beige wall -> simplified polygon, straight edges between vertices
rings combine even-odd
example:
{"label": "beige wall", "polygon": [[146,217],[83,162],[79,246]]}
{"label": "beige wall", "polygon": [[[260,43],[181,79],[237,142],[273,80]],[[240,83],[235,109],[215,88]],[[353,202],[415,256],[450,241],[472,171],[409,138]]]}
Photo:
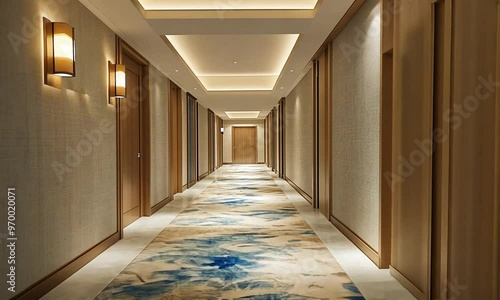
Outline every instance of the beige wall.
{"label": "beige wall", "polygon": [[208,152],[208,110],[200,104],[198,106],[198,155],[199,161],[198,159],[199,169],[199,177],[205,174],[209,171]]}
{"label": "beige wall", "polygon": [[[367,1],[356,15],[333,43],[333,65],[332,88],[333,92],[332,135],[333,153],[332,202],[331,206],[333,215],[377,251],[379,247],[379,209],[380,201],[379,192],[380,186],[379,161],[380,75],[380,1]],[[359,38],[360,32],[368,33],[363,40]]]}
{"label": "beige wall", "polygon": [[188,183],[187,172],[188,163],[187,158],[187,95],[185,91],[182,91],[182,184],[183,188]]}
{"label": "beige wall", "polygon": [[[20,1],[0,1],[0,9],[3,13],[0,22],[3,43],[0,49],[3,70],[0,74],[0,89],[3,97],[0,103],[0,143],[1,147],[0,164],[0,184],[3,191],[10,187],[15,187],[17,191],[17,277],[17,290],[21,291],[49,274],[116,232],[116,121],[115,107],[107,104],[108,60],[115,60],[115,34],[76,0],[52,1],[24,0]],[[76,78],[63,79],[63,88],[59,90],[43,84],[42,15],[54,21],[66,22],[75,27],[76,45]],[[1,246],[1,270],[6,270],[5,246]],[[3,279],[0,284],[0,299],[6,299],[6,283]],[[6,206],[3,200],[0,209],[0,219],[6,220]],[[12,46],[7,37],[15,37],[21,42]],[[1,228],[0,233],[5,233],[5,227]]]}
{"label": "beige wall", "polygon": [[287,96],[285,101],[286,151],[286,176],[310,196],[313,194],[313,161],[314,139],[313,106],[313,71],[310,70],[291,93]]}
{"label": "beige wall", "polygon": [[[264,160],[264,120],[254,120],[250,121],[240,120],[224,120],[224,130],[225,130],[223,138],[223,163],[232,163],[232,127],[243,126],[257,126],[257,139],[258,162],[263,164]],[[220,129],[218,129],[219,135],[220,133]]]}
{"label": "beige wall", "polygon": [[169,197],[168,184],[168,117],[168,101],[170,85],[168,79],[162,73],[152,66],[150,66],[149,74],[150,76],[150,99],[151,157],[151,207]]}

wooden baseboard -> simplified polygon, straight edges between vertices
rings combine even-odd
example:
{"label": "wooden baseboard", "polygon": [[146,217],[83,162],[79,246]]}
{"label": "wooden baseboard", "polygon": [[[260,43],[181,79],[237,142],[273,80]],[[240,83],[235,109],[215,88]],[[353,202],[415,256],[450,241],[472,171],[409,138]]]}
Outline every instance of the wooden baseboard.
{"label": "wooden baseboard", "polygon": [[70,262],[50,274],[29,287],[28,288],[12,298],[12,300],[27,300],[40,299],[49,292],[79,270],[115,243],[119,241],[120,237],[120,233],[116,232],[101,242],[85,252]]}
{"label": "wooden baseboard", "polygon": [[413,296],[419,300],[423,300],[427,298],[426,297],[424,293],[418,288],[408,279],[401,273],[395,268],[391,265],[390,268],[390,273],[394,278],[400,282],[402,286],[408,290]]}
{"label": "wooden baseboard", "polygon": [[265,162],[259,162],[256,164],[265,164]]}
{"label": "wooden baseboard", "polygon": [[285,180],[303,197],[310,203],[312,204],[312,197],[309,195],[297,185],[289,178],[287,177],[285,177]]}
{"label": "wooden baseboard", "polygon": [[172,198],[168,197],[167,198],[158,203],[151,208],[151,213],[152,215],[159,211],[162,208],[172,200],[170,199]]}
{"label": "wooden baseboard", "polygon": [[330,215],[329,221],[343,234],[357,247],[378,267],[380,268],[380,258],[378,253],[368,245],[365,241],[349,228],[334,216]]}
{"label": "wooden baseboard", "polygon": [[199,176],[198,182],[199,181],[200,181],[207,177],[209,174],[209,172],[207,172],[203,174]]}
{"label": "wooden baseboard", "polygon": [[182,192],[186,191],[188,188],[188,184],[184,185],[182,188]]}
{"label": "wooden baseboard", "polygon": [[231,165],[234,163],[230,162],[224,162],[223,165]]}

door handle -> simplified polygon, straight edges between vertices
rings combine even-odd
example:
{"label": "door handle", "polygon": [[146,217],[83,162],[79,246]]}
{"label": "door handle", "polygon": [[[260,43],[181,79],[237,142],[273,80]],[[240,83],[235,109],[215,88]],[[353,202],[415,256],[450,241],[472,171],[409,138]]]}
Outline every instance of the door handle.
{"label": "door handle", "polygon": [[139,153],[141,152],[137,153],[137,158],[141,158],[141,153]]}

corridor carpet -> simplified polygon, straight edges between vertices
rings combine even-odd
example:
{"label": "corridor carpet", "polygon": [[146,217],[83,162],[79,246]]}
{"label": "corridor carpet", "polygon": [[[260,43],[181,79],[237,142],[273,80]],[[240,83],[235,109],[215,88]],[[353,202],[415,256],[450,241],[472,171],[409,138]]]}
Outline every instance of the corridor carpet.
{"label": "corridor carpet", "polygon": [[264,166],[250,165],[224,167],[211,185],[143,250],[104,290],[96,299],[177,299],[181,300],[242,299],[268,300],[339,299],[364,299],[354,284],[338,264],[331,254],[287,198]]}

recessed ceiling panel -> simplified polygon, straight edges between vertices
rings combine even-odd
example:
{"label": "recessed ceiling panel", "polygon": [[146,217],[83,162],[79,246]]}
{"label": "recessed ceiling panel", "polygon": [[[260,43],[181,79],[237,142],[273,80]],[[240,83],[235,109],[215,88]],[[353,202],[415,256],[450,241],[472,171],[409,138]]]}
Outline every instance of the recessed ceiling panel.
{"label": "recessed ceiling panel", "polygon": [[272,91],[277,80],[279,76],[199,76],[198,78],[203,85],[207,91],[218,91],[222,92],[227,91]]}
{"label": "recessed ceiling panel", "polygon": [[226,111],[225,113],[229,119],[254,119],[259,117],[260,113],[260,111]]}
{"label": "recessed ceiling panel", "polygon": [[207,91],[268,91],[273,89],[298,39],[299,34],[256,34],[254,35],[167,35],[166,37],[172,46],[182,58],[204,86]]}
{"label": "recessed ceiling panel", "polygon": [[242,0],[236,1],[206,0],[138,0],[145,10],[311,10],[315,8],[318,0]]}

